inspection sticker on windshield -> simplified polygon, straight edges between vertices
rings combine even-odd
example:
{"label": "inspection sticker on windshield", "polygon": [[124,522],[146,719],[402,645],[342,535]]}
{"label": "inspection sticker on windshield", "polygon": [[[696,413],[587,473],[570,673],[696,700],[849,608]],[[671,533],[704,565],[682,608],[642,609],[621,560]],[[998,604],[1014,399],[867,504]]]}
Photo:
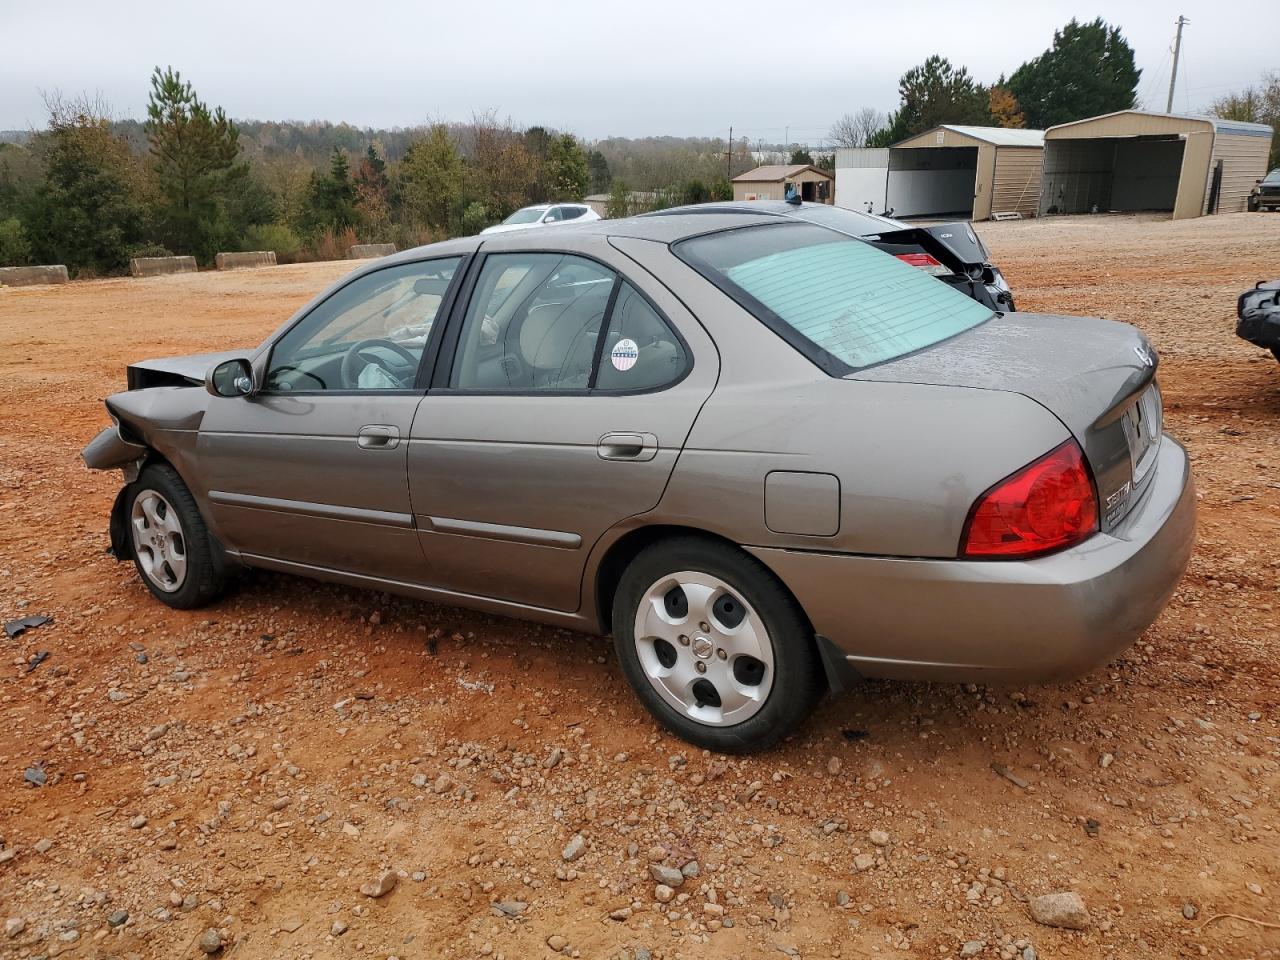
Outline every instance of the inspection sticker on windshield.
{"label": "inspection sticker on windshield", "polygon": [[638,345],[633,339],[625,338],[617,342],[611,351],[610,358],[613,368],[625,372],[632,368],[638,360]]}

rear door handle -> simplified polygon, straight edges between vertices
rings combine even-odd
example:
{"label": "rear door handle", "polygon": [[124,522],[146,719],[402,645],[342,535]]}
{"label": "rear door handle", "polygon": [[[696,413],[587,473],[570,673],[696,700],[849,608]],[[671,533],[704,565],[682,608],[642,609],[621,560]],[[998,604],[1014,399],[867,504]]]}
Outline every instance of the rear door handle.
{"label": "rear door handle", "polygon": [[647,461],[654,459],[659,448],[656,435],[645,433],[617,432],[604,435],[598,442],[598,455],[602,460]]}
{"label": "rear door handle", "polygon": [[400,439],[400,433],[397,427],[390,425],[367,425],[360,429],[357,436],[358,446],[363,449],[378,450],[393,449],[397,447]]}

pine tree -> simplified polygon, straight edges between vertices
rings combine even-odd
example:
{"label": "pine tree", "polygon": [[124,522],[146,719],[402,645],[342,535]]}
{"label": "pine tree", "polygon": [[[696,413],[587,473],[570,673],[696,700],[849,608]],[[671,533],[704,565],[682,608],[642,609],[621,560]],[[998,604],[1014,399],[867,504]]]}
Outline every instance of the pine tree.
{"label": "pine tree", "polygon": [[351,179],[348,160],[345,153],[335,145],[330,156],[330,169],[327,175],[313,174],[309,196],[308,226],[314,234],[329,229],[338,231],[355,225],[358,221],[355,187]]}
{"label": "pine tree", "polygon": [[922,64],[907,71],[899,81],[901,103],[884,135],[890,143],[916,135],[941,124],[984,124],[989,122],[988,94],[985,88],[975,82],[964,67],[956,68],[944,57],[932,55]]}
{"label": "pine tree", "polygon": [[177,252],[194,254],[207,262],[230,229],[225,219],[224,203],[228,177],[234,172],[239,151],[238,130],[220,107],[212,112],[197,96],[189,82],[183,81],[177,70],[156,68],[152,76],[146,128],[161,195],[157,213],[164,239]]}

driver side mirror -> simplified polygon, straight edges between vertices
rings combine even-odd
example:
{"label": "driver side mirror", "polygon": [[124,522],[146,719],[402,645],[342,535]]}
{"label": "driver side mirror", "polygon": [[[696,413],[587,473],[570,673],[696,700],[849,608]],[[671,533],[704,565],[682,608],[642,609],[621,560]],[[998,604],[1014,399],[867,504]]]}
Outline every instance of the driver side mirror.
{"label": "driver side mirror", "polygon": [[234,358],[222,362],[212,367],[206,376],[205,383],[207,392],[214,396],[227,398],[251,396],[257,391],[250,362],[244,358]]}

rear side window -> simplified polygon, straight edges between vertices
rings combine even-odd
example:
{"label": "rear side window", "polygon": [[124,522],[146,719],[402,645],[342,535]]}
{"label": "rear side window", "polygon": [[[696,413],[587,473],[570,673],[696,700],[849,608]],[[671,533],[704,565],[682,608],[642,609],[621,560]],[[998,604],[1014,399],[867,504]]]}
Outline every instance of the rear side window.
{"label": "rear side window", "polygon": [[595,386],[602,390],[637,391],[655,389],[674,382],[683,375],[687,362],[684,346],[651,305],[628,283],[622,281],[613,307],[603,346],[603,359],[599,366]]}
{"label": "rear side window", "polygon": [[993,316],[992,311],[941,282],[866,243],[807,223],[745,227],[694,238],[675,245],[676,254],[831,375],[838,376],[926,348],[981,324]]}

